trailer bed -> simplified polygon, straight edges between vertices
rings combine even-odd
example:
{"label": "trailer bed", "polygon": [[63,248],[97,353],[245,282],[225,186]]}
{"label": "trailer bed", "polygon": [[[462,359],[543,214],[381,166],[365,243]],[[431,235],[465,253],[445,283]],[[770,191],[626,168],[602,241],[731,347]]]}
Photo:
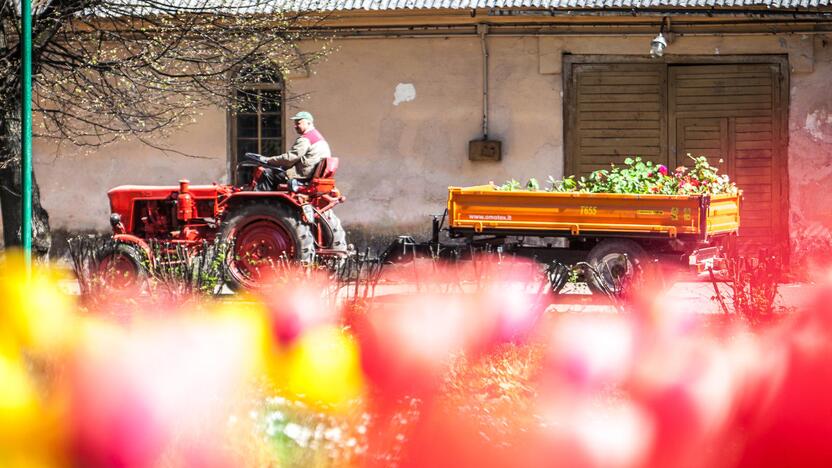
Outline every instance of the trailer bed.
{"label": "trailer bed", "polygon": [[529,191],[528,190],[500,191],[490,184],[470,187],[450,187],[448,199],[448,224],[452,236],[487,234],[558,236],[605,236],[675,238],[692,238],[699,241],[707,241],[712,237],[738,233],[741,194],[697,195],[618,194],[600,193]]}

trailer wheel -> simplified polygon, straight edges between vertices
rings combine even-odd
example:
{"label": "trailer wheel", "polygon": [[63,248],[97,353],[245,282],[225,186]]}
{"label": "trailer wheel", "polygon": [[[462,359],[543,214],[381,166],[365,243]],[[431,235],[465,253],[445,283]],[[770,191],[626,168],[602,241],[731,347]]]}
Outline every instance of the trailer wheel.
{"label": "trailer wheel", "polygon": [[299,212],[283,205],[258,203],[239,208],[223,222],[220,232],[221,241],[231,246],[231,250],[227,255],[225,261],[227,285],[233,290],[257,288],[265,280],[288,261],[311,262],[315,256],[314,237],[308,225],[301,221]]}
{"label": "trailer wheel", "polygon": [[96,254],[96,272],[101,281],[103,286],[119,292],[123,292],[131,290],[140,291],[147,279],[148,275],[147,259],[145,253],[136,245],[125,243],[118,243],[103,249]]}
{"label": "trailer wheel", "polygon": [[643,275],[647,260],[647,253],[640,245],[633,241],[625,239],[606,239],[597,244],[588,254],[587,263],[595,270],[586,272],[586,282],[592,292],[598,294],[610,294],[620,297],[627,296],[632,292],[632,288],[643,282]]}
{"label": "trailer wheel", "polygon": [[325,247],[339,253],[346,253],[348,249],[346,237],[346,233],[343,228],[340,219],[335,215],[334,211],[331,209],[322,214],[329,227],[329,229],[324,228],[325,232],[324,238],[326,243]]}

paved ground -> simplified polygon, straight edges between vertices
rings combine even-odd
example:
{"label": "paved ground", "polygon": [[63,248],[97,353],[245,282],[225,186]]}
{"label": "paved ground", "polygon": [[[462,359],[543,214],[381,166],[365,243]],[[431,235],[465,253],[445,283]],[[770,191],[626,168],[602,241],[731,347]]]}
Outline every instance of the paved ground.
{"label": "paved ground", "polygon": [[[715,293],[713,284],[707,281],[678,281],[671,285],[667,293],[667,299],[676,310],[694,313],[707,314],[721,313],[720,304],[714,299]],[[583,283],[567,284],[560,298],[560,302],[549,309],[560,312],[593,313],[615,312],[614,306],[599,303],[599,297],[591,295]],[[814,297],[812,285],[804,283],[789,283],[781,285],[776,303],[779,306],[800,308],[811,303]],[[389,295],[411,294],[419,291],[416,284],[398,283],[396,284],[383,284],[376,287],[375,294],[377,298]],[[63,280],[60,285],[61,289],[70,294],[79,294],[78,282],[72,280]],[[725,301],[730,303],[731,293],[730,285],[726,283],[718,283]],[[224,293],[231,294],[230,290]]]}

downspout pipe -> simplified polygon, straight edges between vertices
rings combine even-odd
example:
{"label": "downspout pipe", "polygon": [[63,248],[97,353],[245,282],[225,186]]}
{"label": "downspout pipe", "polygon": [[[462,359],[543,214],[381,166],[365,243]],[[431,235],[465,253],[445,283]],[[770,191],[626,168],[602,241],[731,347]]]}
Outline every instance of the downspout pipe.
{"label": "downspout pipe", "polygon": [[488,140],[488,53],[487,44],[488,24],[479,23],[481,24],[477,24],[477,31],[480,38],[482,53],[482,61],[483,69],[482,76],[483,108],[482,126],[483,140]]}

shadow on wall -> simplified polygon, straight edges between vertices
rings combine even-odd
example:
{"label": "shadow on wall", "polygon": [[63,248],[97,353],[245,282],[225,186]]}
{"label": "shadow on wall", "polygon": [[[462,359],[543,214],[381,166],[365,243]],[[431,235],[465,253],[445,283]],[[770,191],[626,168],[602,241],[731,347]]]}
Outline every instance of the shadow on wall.
{"label": "shadow on wall", "polygon": [[79,230],[51,229],[52,243],[49,255],[49,261],[61,263],[71,263],[71,256],[70,256],[68,239],[81,235],[89,235],[98,236],[108,234],[112,234],[110,230],[101,231],[91,230]]}

